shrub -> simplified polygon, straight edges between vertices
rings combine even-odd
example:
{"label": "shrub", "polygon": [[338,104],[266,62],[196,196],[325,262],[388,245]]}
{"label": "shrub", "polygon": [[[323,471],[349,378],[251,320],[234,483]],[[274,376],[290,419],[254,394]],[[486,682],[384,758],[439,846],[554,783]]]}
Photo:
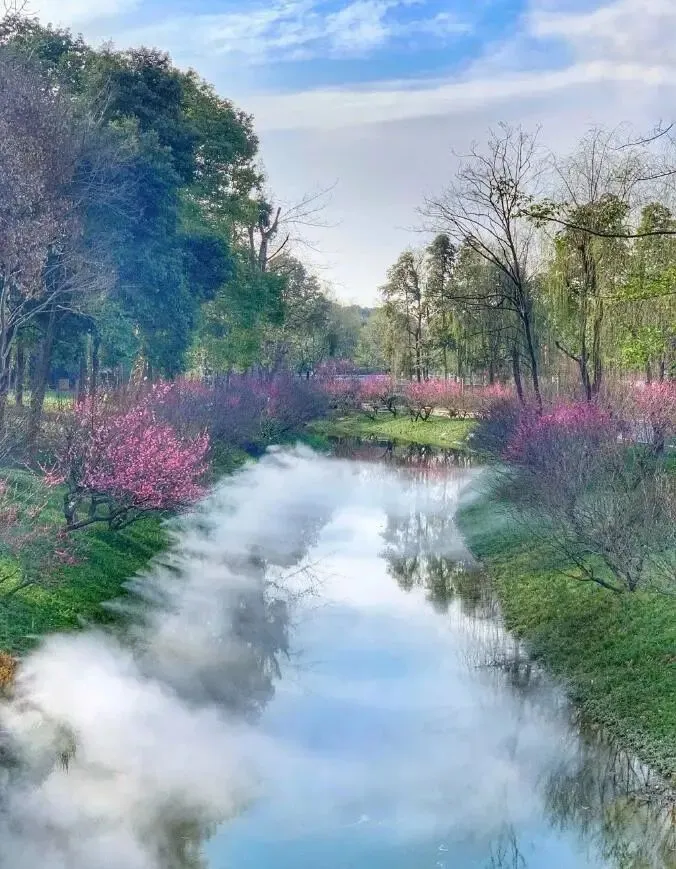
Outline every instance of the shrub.
{"label": "shrub", "polygon": [[494,456],[501,456],[512,441],[518,428],[523,420],[534,412],[522,406],[516,398],[508,394],[482,404],[477,411],[478,424],[471,436],[473,445],[479,450]]}
{"label": "shrub", "polygon": [[359,399],[363,410],[372,417],[376,416],[380,410],[386,410],[396,417],[398,408],[404,400],[402,392],[389,375],[370,375],[359,380]]}
{"label": "shrub", "polygon": [[436,407],[449,407],[448,396],[454,391],[448,382],[440,379],[431,379],[421,382],[412,382],[407,385],[404,392],[407,405],[412,418],[416,420],[427,421]]}
{"label": "shrub", "polygon": [[290,375],[279,375],[271,381],[262,384],[261,388],[267,399],[264,416],[264,438],[269,442],[285,438],[291,433],[299,430],[310,421],[324,415],[328,408],[328,400],[320,387],[311,380],[297,378]]}
{"label": "shrub", "polygon": [[616,591],[632,591],[647,585],[662,589],[673,583],[676,551],[676,529],[673,522],[675,482],[660,453],[639,444],[628,444],[620,438],[622,421],[607,409],[587,402],[563,403],[541,415],[531,414],[520,419],[503,456],[517,469],[506,491],[533,533],[567,565],[577,568],[576,577]]}
{"label": "shrub", "polygon": [[200,482],[206,470],[205,457],[210,441],[205,433],[192,438],[181,438],[169,423],[159,419],[155,407],[169,391],[155,390],[134,405],[120,409],[105,402],[88,400],[76,405],[71,424],[58,455],[56,467],[45,478],[50,485],[65,483],[64,512],[67,529],[72,531],[98,522],[106,522],[112,530],[125,527],[146,513],[172,511],[193,502],[204,493]]}

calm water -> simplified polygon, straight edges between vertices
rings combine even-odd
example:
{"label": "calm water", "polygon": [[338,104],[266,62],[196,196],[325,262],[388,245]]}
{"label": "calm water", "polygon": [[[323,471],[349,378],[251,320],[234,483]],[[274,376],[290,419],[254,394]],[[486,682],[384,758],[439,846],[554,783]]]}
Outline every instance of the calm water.
{"label": "calm water", "polygon": [[669,808],[652,776],[601,736],[583,733],[559,691],[528,661],[517,643],[501,630],[498,609],[455,528],[454,516],[460,497],[466,497],[477,473],[455,454],[364,445],[356,451],[343,445],[341,453],[358,458],[351,484],[319,534],[301,569],[281,575],[299,591],[293,605],[292,650],[260,725],[274,747],[273,762],[261,763],[260,796],[239,819],[223,827],[207,848],[210,869],[381,869],[460,869],[464,867],[530,867],[534,869],[676,867],[676,840]]}

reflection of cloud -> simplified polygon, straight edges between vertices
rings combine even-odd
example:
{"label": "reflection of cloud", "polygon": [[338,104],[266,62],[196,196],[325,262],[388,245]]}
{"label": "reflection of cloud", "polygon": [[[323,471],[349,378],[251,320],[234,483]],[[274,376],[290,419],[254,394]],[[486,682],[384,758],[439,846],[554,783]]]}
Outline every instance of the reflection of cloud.
{"label": "reflection of cloud", "polygon": [[[522,698],[467,669],[465,650],[478,639],[467,619],[454,610],[452,622],[435,614],[421,595],[403,593],[388,576],[381,552],[385,516],[391,511],[403,517],[416,509],[435,515],[445,512],[450,530],[463,480],[458,476],[445,487],[433,484],[423,499],[424,484],[408,476],[365,467],[347,500],[324,529],[308,558],[322,564],[322,598],[327,604],[300,618],[293,644],[304,650],[299,664],[292,665],[292,680],[280,684],[275,702],[265,715],[266,742],[255,749],[268,773],[265,799],[250,813],[251,835],[275,847],[299,838],[303,843],[334,834],[347,824],[363,829],[363,835],[384,838],[390,845],[444,836],[491,835],[505,817],[520,824],[538,816],[537,782],[543,771],[561,762],[559,725],[555,716],[545,721],[524,711]],[[429,543],[433,549],[441,542],[431,537]]]}

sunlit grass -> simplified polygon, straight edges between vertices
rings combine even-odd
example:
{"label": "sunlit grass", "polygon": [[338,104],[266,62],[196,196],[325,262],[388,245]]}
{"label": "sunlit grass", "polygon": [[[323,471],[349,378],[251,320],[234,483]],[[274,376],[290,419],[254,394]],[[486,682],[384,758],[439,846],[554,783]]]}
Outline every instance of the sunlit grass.
{"label": "sunlit grass", "polygon": [[546,566],[546,559],[526,533],[499,515],[497,505],[488,496],[460,511],[459,524],[473,553],[483,561],[495,583],[508,628],[527,640],[534,655],[542,660],[554,674],[561,678],[575,701],[592,720],[608,727],[624,744],[633,748],[642,759],[669,775],[676,776],[676,598],[645,592],[617,594],[564,577]]}
{"label": "sunlit grass", "polygon": [[445,417],[433,416],[427,421],[413,421],[409,416],[403,415],[397,417],[381,415],[375,419],[370,418],[364,414],[356,414],[345,417],[323,420],[312,425],[312,430],[328,437],[380,438],[405,443],[417,443],[429,446],[446,447],[462,447],[467,445],[467,437],[475,426],[474,420],[459,419],[449,419]]}

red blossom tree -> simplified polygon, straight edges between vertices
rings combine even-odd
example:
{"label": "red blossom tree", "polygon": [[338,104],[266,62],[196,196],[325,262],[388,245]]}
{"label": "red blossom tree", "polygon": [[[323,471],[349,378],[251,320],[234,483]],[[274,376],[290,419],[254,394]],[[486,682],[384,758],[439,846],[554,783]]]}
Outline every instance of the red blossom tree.
{"label": "red blossom tree", "polygon": [[200,482],[207,469],[205,458],[209,445],[208,435],[203,434],[190,438],[179,436],[171,425],[159,419],[153,404],[159,396],[153,393],[134,405],[121,410],[111,409],[104,403],[80,402],[75,409],[73,422],[57,458],[57,466],[45,476],[49,485],[65,484],[64,513],[67,529],[71,531],[104,521],[113,529],[124,528],[147,513],[173,511],[196,501],[205,491]]}

